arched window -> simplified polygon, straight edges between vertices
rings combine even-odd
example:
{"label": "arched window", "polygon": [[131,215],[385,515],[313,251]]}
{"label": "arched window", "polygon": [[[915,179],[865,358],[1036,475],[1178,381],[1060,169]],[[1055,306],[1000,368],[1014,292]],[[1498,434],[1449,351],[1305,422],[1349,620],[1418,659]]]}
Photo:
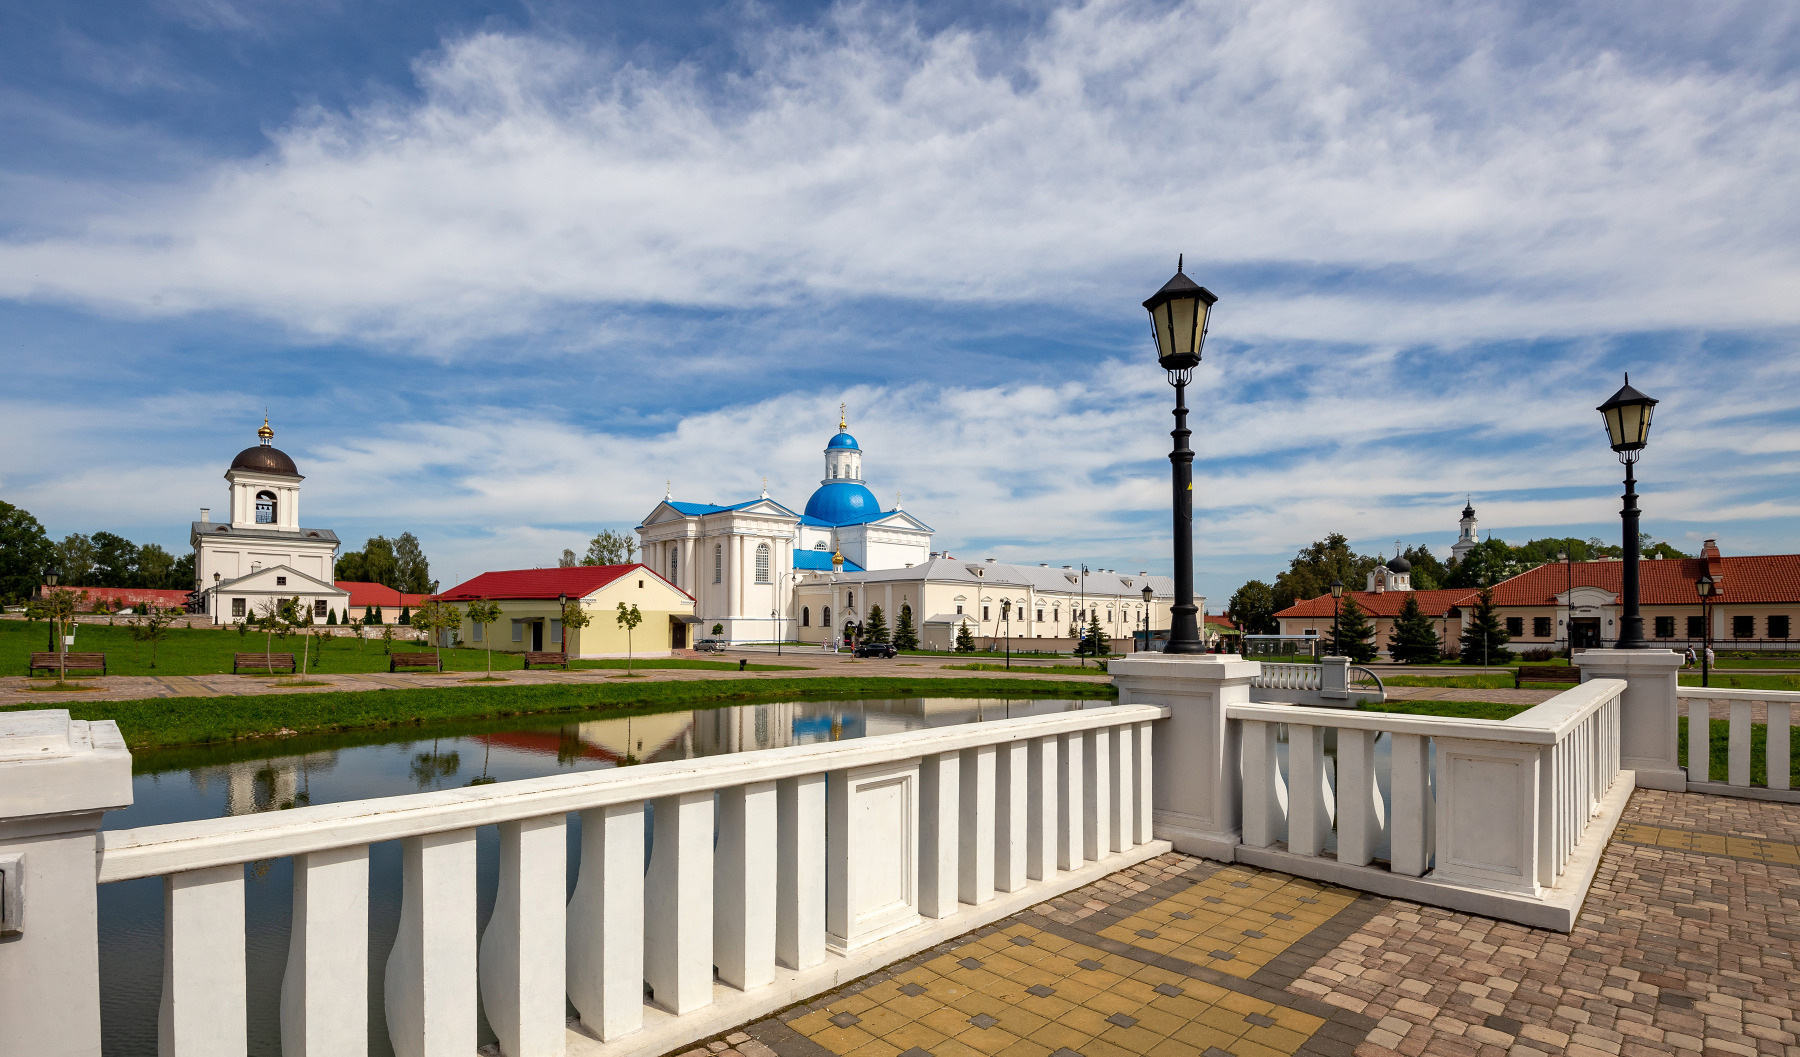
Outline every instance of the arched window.
{"label": "arched window", "polygon": [[852,610],[855,608],[854,591],[847,591],[847,599],[846,608]]}
{"label": "arched window", "polygon": [[802,609],[800,622],[802,627],[810,627],[810,607],[803,607]]}
{"label": "arched window", "polygon": [[824,541],[819,541],[814,544],[813,549],[817,551],[825,551],[829,549],[827,545]]}
{"label": "arched window", "polygon": [[1108,622],[1116,622],[1114,615],[1114,611],[1109,608],[1107,612],[1107,618]]}
{"label": "arched window", "polygon": [[715,543],[714,560],[714,572],[713,583],[722,583],[722,545]]}
{"label": "arched window", "polygon": [[755,582],[761,584],[770,583],[771,561],[771,549],[767,543],[762,543],[757,546],[755,553]]}
{"label": "arched window", "polygon": [[821,626],[828,628],[831,627],[832,616],[830,607],[827,606],[822,608],[822,617]]}
{"label": "arched window", "polygon": [[273,493],[266,491],[260,491],[255,498],[255,523],[260,524],[276,524],[276,499]]}
{"label": "arched window", "polygon": [[679,551],[672,549],[669,557],[668,568],[669,578],[672,583],[679,585]]}

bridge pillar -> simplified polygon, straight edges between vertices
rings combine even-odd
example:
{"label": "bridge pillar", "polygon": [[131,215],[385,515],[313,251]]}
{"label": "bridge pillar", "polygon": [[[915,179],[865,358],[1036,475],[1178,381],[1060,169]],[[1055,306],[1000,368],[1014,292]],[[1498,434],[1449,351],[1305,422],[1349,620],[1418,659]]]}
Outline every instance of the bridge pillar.
{"label": "bridge pillar", "polygon": [[1678,758],[1679,708],[1677,697],[1678,676],[1683,662],[1682,655],[1670,650],[1591,649],[1576,653],[1572,662],[1580,668],[1583,681],[1599,678],[1624,679],[1628,684],[1620,699],[1620,768],[1636,771],[1636,787],[1685,792],[1688,778]]}

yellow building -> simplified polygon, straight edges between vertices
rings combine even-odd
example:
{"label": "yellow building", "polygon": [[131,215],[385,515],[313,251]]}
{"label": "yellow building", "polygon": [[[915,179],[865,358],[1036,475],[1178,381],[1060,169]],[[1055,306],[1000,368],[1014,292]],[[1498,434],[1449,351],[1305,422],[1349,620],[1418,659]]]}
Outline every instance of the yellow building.
{"label": "yellow building", "polygon": [[[466,646],[516,652],[566,652],[573,659],[623,658],[628,652],[637,657],[667,656],[692,644],[690,625],[696,623],[693,598],[642,564],[513,570],[484,573],[437,596],[441,600],[461,607],[477,597],[500,604],[500,620],[483,628],[463,617],[460,635]],[[564,630],[564,603],[578,603],[589,621],[587,627]],[[642,618],[637,628],[629,633],[616,621],[619,604],[636,607]]]}

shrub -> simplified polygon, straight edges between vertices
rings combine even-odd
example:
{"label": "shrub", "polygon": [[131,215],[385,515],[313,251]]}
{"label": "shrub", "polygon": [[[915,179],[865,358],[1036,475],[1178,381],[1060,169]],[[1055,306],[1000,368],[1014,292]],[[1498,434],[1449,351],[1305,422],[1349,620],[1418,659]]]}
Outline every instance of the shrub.
{"label": "shrub", "polygon": [[1552,660],[1557,652],[1547,646],[1520,651],[1518,655],[1520,660],[1530,662],[1540,662]]}

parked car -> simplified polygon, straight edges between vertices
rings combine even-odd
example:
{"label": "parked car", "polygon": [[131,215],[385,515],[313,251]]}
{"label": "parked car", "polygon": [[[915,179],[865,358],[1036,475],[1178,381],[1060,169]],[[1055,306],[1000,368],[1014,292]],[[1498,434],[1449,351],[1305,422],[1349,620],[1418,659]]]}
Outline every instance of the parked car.
{"label": "parked car", "polygon": [[897,650],[891,643],[883,642],[865,642],[855,647],[854,653],[855,657],[872,657],[893,658],[897,656]]}
{"label": "parked car", "polygon": [[710,638],[696,640],[693,649],[698,652],[724,652],[727,646],[727,641],[723,639]]}

